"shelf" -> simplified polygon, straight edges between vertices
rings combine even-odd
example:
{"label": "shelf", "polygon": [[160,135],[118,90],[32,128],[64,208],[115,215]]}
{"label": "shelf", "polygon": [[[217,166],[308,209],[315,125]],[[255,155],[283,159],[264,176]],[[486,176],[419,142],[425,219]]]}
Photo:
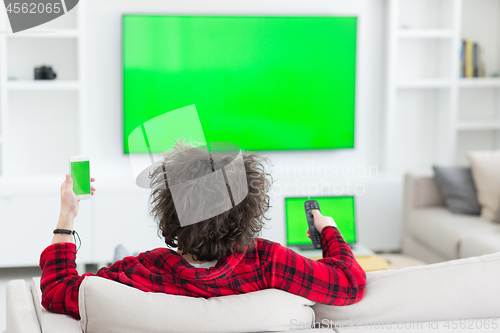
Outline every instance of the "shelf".
{"label": "shelf", "polygon": [[397,88],[447,88],[451,86],[451,80],[447,79],[415,79],[411,80],[399,80],[396,84]]}
{"label": "shelf", "polygon": [[466,121],[458,122],[456,126],[457,126],[457,130],[462,131],[467,131],[488,130],[500,130],[500,121],[489,121],[485,120],[487,121]]}
{"label": "shelf", "polygon": [[9,38],[78,38],[80,34],[77,29],[65,29],[43,30],[32,30],[32,29],[24,32],[12,33],[8,33],[5,35]]}
{"label": "shelf", "polygon": [[500,78],[460,78],[459,81],[459,86],[462,87],[466,88],[485,87],[500,87]]}
{"label": "shelf", "polygon": [[79,81],[72,81],[44,80],[36,81],[8,81],[7,86],[8,90],[15,91],[42,91],[65,90],[70,90],[72,91],[77,90],[81,87]]}
{"label": "shelf", "polygon": [[400,29],[397,33],[398,37],[403,38],[452,38],[454,35],[454,31],[450,29]]}
{"label": "shelf", "polygon": [[79,77],[79,52],[80,39],[70,38],[37,38],[32,36],[28,36],[24,38],[7,38],[6,47],[7,59],[7,78],[13,78],[13,81],[8,81],[8,83],[16,81],[34,81],[34,69],[43,65],[52,67],[57,75],[57,82],[62,81],[77,81]]}
{"label": "shelf", "polygon": [[[452,80],[448,79],[407,79],[405,80],[401,79],[395,83],[398,88],[444,88],[452,86]],[[494,87],[500,87],[500,78],[459,78],[458,83],[459,87],[467,88]]]}
{"label": "shelf", "polygon": [[[39,175],[16,175],[0,176],[0,198],[9,198],[19,196],[54,195],[59,196],[61,185],[67,172],[63,172],[57,173],[47,173]],[[129,173],[105,174],[96,174],[92,173],[92,177],[96,177],[99,181],[98,192],[99,197],[114,197],[122,195],[143,195],[148,193],[148,190],[140,188],[136,185],[131,172]],[[398,182],[398,179],[394,176],[386,181]],[[385,180],[383,173],[380,179]],[[67,161],[69,167],[69,155]]]}

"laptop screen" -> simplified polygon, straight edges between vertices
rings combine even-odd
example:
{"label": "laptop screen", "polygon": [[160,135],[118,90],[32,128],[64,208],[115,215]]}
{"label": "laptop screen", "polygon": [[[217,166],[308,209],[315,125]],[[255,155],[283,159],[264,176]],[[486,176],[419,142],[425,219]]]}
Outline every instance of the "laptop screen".
{"label": "laptop screen", "polygon": [[331,197],[303,197],[285,198],[286,224],[286,238],[288,246],[312,246],[312,242],[307,236],[306,230],[308,230],[307,221],[304,206],[305,201],[310,200],[315,200],[318,202],[321,212],[325,216],[331,216],[334,220],[344,239],[349,244],[356,243],[355,216],[354,196],[335,196]]}

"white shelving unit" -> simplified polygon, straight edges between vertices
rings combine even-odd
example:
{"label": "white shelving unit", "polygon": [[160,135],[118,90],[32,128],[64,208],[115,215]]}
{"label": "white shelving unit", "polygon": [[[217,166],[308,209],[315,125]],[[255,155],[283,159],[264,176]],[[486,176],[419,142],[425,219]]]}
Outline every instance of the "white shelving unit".
{"label": "white shelving unit", "polygon": [[[83,154],[84,150],[86,121],[84,109],[84,71],[83,67],[84,49],[84,4],[80,3],[73,10],[54,20],[24,32],[0,34],[0,183],[19,178],[35,180],[49,178],[54,174],[63,174],[68,171],[68,156]],[[57,74],[57,80],[34,81],[34,68],[42,65],[51,66]],[[0,30],[11,31],[5,10],[0,13]]]}
{"label": "white shelving unit", "polygon": [[[481,149],[500,149],[500,78],[489,76],[500,71],[500,0],[388,0],[388,42],[387,83],[384,155],[385,169],[390,172],[402,173],[412,169],[429,168],[434,164],[451,165],[466,164],[466,151]],[[483,78],[460,78],[459,58],[462,38],[477,41],[483,47],[487,76]]]}
{"label": "white shelving unit", "polygon": [[[56,225],[60,207],[60,195],[59,190],[64,174],[68,172],[70,155],[86,154],[86,132],[84,50],[84,1],[80,2],[74,9],[62,16],[39,27],[15,34],[6,32],[11,30],[5,10],[0,10],[0,67],[0,216],[4,229],[0,234],[0,253],[15,253],[15,255],[0,257],[0,267],[36,266],[41,252],[50,242],[51,236],[50,231]],[[89,262],[92,255],[92,232],[91,205],[81,204],[78,216],[81,225],[77,228],[81,238],[87,242],[78,253],[78,262]],[[58,79],[49,81],[34,81],[34,68],[43,65],[52,66]]]}

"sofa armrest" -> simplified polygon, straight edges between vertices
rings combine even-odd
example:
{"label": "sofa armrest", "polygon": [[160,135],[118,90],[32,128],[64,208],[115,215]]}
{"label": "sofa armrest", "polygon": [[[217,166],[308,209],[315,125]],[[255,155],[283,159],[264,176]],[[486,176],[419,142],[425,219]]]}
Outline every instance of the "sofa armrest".
{"label": "sofa armrest", "polygon": [[30,290],[25,280],[19,279],[21,280],[12,280],[8,282],[6,290],[6,329],[5,333],[41,333],[41,329],[37,317]]}
{"label": "sofa armrest", "polygon": [[41,298],[42,298],[40,286],[40,277],[34,277],[32,280],[30,285],[32,298],[39,324],[42,332],[59,333],[81,333],[82,331],[81,325],[79,321],[67,315],[53,313],[46,310],[41,304]]}
{"label": "sofa armrest", "polygon": [[430,172],[411,172],[406,174],[405,181],[405,210],[411,210],[420,208],[438,206],[445,206],[443,198],[437,183],[435,180],[433,172],[429,171]]}
{"label": "sofa armrest", "polygon": [[408,223],[410,218],[411,212],[417,209],[428,207],[445,206],[443,198],[432,171],[428,171],[424,172],[411,172],[406,174],[404,185],[404,199],[402,235],[403,241],[408,235]]}

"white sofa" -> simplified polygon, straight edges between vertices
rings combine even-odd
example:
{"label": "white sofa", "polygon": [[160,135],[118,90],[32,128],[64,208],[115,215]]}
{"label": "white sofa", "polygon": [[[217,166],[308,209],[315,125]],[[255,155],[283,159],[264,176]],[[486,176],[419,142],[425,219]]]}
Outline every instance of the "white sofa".
{"label": "white sofa", "polygon": [[402,253],[429,263],[434,263],[454,259],[471,257],[500,252],[500,224],[485,220],[477,216],[457,214],[451,213],[446,207],[432,171],[408,173],[405,178],[405,190],[402,247]]}
{"label": "white sofa", "polygon": [[96,277],[85,278],[79,292],[79,304],[82,320],[77,321],[68,316],[50,313],[40,306],[39,279],[34,279],[29,287],[25,280],[10,280],[7,289],[7,333],[52,333],[56,332],[75,333],[84,331],[89,333],[110,332],[221,332],[293,331],[304,329],[300,332],[385,332],[389,331],[426,332],[470,332],[471,327],[480,332],[500,331],[500,253],[394,270],[368,272],[365,296],[360,302],[347,306],[332,306],[316,303],[286,292],[272,289],[246,294],[205,299],[143,292],[110,280]]}

